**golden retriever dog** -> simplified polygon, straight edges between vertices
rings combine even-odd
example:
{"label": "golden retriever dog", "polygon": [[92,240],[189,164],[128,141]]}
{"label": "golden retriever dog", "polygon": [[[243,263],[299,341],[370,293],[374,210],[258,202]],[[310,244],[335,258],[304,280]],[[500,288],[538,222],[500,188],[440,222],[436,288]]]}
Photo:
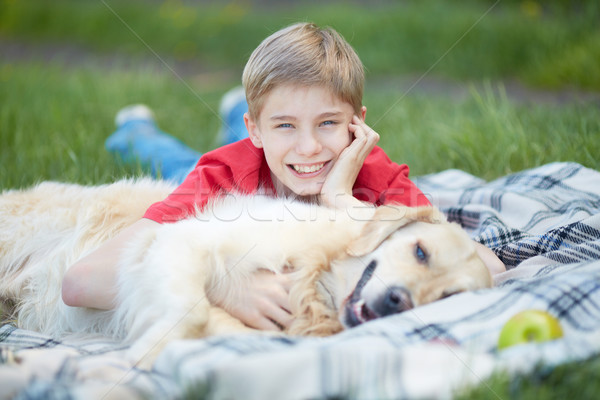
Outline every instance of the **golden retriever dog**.
{"label": "golden retriever dog", "polygon": [[124,228],[140,218],[149,205],[164,198],[174,187],[166,182],[143,179],[120,181],[109,185],[91,186],[45,182],[30,189],[7,191],[0,195],[0,297],[19,327],[59,337],[74,333],[109,335],[129,343],[127,358],[144,367],[150,366],[160,350],[171,340],[252,331],[215,304],[225,305],[236,301],[246,278],[259,269],[289,274],[293,282],[290,292],[290,300],[295,321],[285,333],[293,335],[330,335],[376,318],[398,313],[462,292],[491,286],[491,277],[467,234],[458,225],[447,222],[442,213],[432,207],[410,208],[402,206],[367,207],[351,210],[341,210],[284,199],[261,196],[226,195],[196,214],[173,224],[165,224],[132,240],[120,258],[116,307],[110,311],[69,307],[61,301],[61,284],[66,268]]}

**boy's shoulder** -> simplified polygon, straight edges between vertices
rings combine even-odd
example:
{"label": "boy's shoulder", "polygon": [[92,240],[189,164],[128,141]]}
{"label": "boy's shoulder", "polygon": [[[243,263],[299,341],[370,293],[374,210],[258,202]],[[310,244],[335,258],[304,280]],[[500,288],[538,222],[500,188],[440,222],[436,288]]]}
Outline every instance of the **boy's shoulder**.
{"label": "boy's shoulder", "polygon": [[216,185],[224,189],[236,188],[238,190],[254,192],[259,185],[269,185],[270,177],[263,150],[255,147],[250,140],[247,138],[242,140],[226,145],[206,153],[201,157],[195,168],[195,179],[200,180],[211,187]]}
{"label": "boy's shoulder", "polygon": [[264,154],[263,150],[255,147],[248,137],[244,139],[230,144],[228,144],[206,153],[200,159],[198,165],[220,164],[228,166],[233,171],[241,171],[256,170],[260,168],[264,159]]}
{"label": "boy's shoulder", "polygon": [[384,190],[394,181],[400,178],[403,179],[408,177],[409,169],[406,164],[400,164],[393,162],[381,147],[375,146],[365,160],[357,178],[356,184],[366,188]]}
{"label": "boy's shoulder", "polygon": [[393,175],[406,172],[408,175],[408,166],[405,164],[399,164],[391,160],[390,158],[381,147],[375,146],[364,162],[362,171],[364,170],[370,172],[378,173],[380,175],[392,174]]}

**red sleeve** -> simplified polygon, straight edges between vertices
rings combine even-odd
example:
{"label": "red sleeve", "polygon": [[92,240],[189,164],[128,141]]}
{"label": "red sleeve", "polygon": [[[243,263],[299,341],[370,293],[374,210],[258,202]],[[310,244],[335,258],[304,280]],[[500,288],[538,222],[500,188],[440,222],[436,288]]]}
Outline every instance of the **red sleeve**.
{"label": "red sleeve", "polygon": [[391,181],[387,189],[382,192],[380,196],[380,200],[382,204],[398,203],[412,207],[425,206],[430,206],[431,204],[429,200],[413,182],[409,178],[409,168],[406,164],[402,164],[399,172]]}
{"label": "red sleeve", "polygon": [[353,192],[354,197],[362,201],[368,202],[378,206],[385,204],[397,203],[413,207],[420,206],[427,206],[431,204],[427,198],[409,178],[409,167],[405,164],[400,165],[391,161],[385,153],[380,147],[376,146],[366,159],[354,185]]}
{"label": "red sleeve", "polygon": [[258,149],[253,146],[248,138],[216,149],[203,155],[194,169],[179,187],[163,201],[153,204],[143,216],[159,223],[174,222],[193,214],[198,209],[202,209],[208,201],[222,194],[231,192],[254,193],[261,185],[272,189],[272,184],[262,149]]}
{"label": "red sleeve", "polygon": [[144,217],[159,223],[174,222],[182,219],[194,213],[197,208],[202,209],[210,199],[231,188],[227,183],[234,181],[231,172],[227,165],[221,164],[216,164],[212,165],[204,165],[195,169],[189,174],[181,185],[164,200],[150,206],[144,215]]}

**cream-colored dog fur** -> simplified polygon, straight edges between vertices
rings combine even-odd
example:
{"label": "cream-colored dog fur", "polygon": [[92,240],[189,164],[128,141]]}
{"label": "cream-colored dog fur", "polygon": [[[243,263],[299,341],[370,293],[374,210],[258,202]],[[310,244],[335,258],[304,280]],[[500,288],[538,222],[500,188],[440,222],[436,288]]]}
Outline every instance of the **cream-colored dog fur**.
{"label": "cream-colored dog fur", "polygon": [[127,226],[139,219],[149,205],[166,197],[174,188],[167,183],[151,180],[125,181],[93,187],[47,182],[28,190],[4,192],[0,197],[0,297],[20,327],[59,337],[75,332],[107,335],[122,339],[131,345],[127,353],[131,360],[147,367],[169,340],[251,331],[240,322],[215,305],[235,302],[246,278],[258,269],[290,274],[294,283],[290,295],[295,321],[286,333],[302,335],[328,335],[374,318],[403,311],[459,292],[492,286],[489,272],[477,255],[472,242],[460,227],[446,222],[442,214],[433,207],[409,208],[402,206],[340,210],[259,195],[251,197],[228,195],[194,216],[173,224],[165,224],[134,239],[121,257],[118,278],[117,306],[112,312],[66,306],[61,299],[61,281],[67,267]]}

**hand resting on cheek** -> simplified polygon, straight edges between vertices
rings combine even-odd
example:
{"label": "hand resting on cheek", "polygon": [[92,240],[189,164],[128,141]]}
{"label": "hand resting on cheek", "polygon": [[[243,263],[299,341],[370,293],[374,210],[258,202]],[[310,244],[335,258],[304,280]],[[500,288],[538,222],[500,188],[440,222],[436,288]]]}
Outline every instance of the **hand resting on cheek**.
{"label": "hand resting on cheek", "polygon": [[[365,160],[379,140],[379,134],[367,125],[364,120],[355,115],[348,127],[349,132],[354,138],[346,148],[341,152],[332,169],[329,173],[322,187],[320,195],[320,200],[322,204],[338,208],[342,208],[353,205],[358,205],[358,200],[353,197],[352,192],[353,186]],[[363,116],[367,109],[363,107]]]}

